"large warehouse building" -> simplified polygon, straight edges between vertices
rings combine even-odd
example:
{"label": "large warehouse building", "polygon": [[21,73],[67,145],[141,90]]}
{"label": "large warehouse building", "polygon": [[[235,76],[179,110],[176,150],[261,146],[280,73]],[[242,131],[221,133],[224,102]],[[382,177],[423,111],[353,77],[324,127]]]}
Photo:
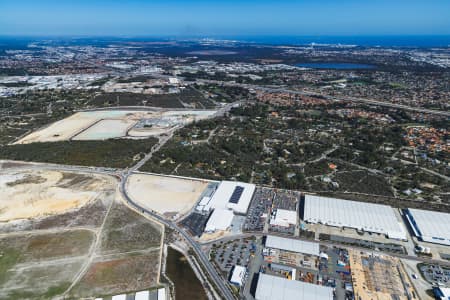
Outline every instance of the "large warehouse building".
{"label": "large warehouse building", "polygon": [[279,226],[284,227],[295,226],[297,222],[297,213],[298,212],[289,210],[281,209],[276,209],[276,210],[272,215],[270,219],[270,225]]}
{"label": "large warehouse building", "polygon": [[423,241],[433,243],[448,245],[450,245],[450,214],[446,213],[431,211],[415,209],[407,209],[405,212],[406,217],[414,233],[417,237]]}
{"label": "large warehouse building", "polygon": [[231,210],[223,209],[217,208],[219,209],[215,209],[209,218],[204,231],[207,232],[223,231],[227,230],[231,226],[234,215],[232,211]]}
{"label": "large warehouse building", "polygon": [[285,251],[301,253],[319,256],[320,252],[318,243],[314,243],[306,241],[298,240],[269,235],[266,239],[265,246],[268,248],[280,249]]}
{"label": "large warehouse building", "polygon": [[197,207],[198,210],[209,211],[210,209],[214,209],[218,208],[225,209],[225,208],[233,210],[237,214],[241,214],[245,215],[247,211],[252,198],[256,187],[254,184],[250,184],[241,182],[226,181],[222,181],[215,192],[211,198],[205,198],[201,201]]}
{"label": "large warehouse building", "polygon": [[255,300],[296,300],[300,299],[317,300],[333,300],[333,288],[299,281],[292,280],[260,273],[255,294]]}
{"label": "large warehouse building", "polygon": [[392,207],[385,205],[376,204],[353,201],[324,197],[318,196],[306,195],[304,207],[304,221],[311,223],[318,223],[331,226],[352,228],[363,231],[383,234],[392,239],[407,240],[406,231],[401,221],[397,217]]}

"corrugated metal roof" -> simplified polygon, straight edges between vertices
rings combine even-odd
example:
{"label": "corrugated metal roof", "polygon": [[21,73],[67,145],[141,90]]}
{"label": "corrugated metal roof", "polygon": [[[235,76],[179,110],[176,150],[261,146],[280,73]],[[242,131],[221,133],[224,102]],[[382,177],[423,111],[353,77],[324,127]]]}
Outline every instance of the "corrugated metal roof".
{"label": "corrugated metal roof", "polygon": [[391,238],[402,239],[406,239],[406,231],[396,216],[392,207],[384,205],[331,198],[318,196],[306,195],[305,199],[304,220],[311,223],[319,223],[332,226],[353,228],[370,232],[385,234]]}
{"label": "corrugated metal roof", "polygon": [[212,232],[218,230],[226,230],[231,225],[234,215],[232,211],[230,210],[217,208],[213,212],[210,217],[207,223],[205,228],[205,232]]}
{"label": "corrugated metal roof", "polygon": [[[205,206],[206,211],[211,208],[228,208],[232,210],[237,213],[244,214],[246,213],[256,187],[254,184],[250,184],[241,182],[227,181],[222,181],[209,202]],[[236,203],[229,202],[230,198],[232,197],[233,193],[237,187],[243,188],[242,194],[240,194],[239,198]]]}
{"label": "corrugated metal roof", "polygon": [[256,300],[297,300],[301,299],[316,300],[333,300],[333,288],[316,285],[299,281],[290,280],[283,278],[260,273],[259,276],[255,297]]}
{"label": "corrugated metal roof", "polygon": [[414,224],[416,228],[419,232],[418,233],[424,240],[431,241],[437,243],[450,244],[450,214],[441,212],[432,211],[416,209],[408,209],[409,216],[412,216]]}
{"label": "corrugated metal roof", "polygon": [[246,268],[242,266],[237,265],[235,266],[234,266],[232,274],[230,280],[231,283],[236,283],[234,284],[242,285],[244,277],[246,272]]}
{"label": "corrugated metal roof", "polygon": [[288,251],[314,255],[318,256],[320,253],[319,244],[310,242],[293,239],[285,238],[274,236],[269,235],[266,239],[266,247],[280,249]]}

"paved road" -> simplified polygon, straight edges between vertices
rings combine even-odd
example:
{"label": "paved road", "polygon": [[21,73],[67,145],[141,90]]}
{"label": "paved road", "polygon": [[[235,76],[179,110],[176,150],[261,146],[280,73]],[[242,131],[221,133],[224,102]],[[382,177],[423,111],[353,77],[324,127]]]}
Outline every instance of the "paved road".
{"label": "paved road", "polygon": [[[143,213],[150,216],[166,226],[174,230],[183,236],[199,259],[209,276],[209,280],[212,280],[219,291],[218,292],[227,300],[233,300],[235,298],[227,284],[218,273],[205,254],[198,243],[187,233],[175,223],[162,217],[156,213],[145,208],[134,202],[127,193],[127,182],[130,175],[141,167],[151,158],[153,154],[161,148],[165,143],[171,139],[177,127],[172,130],[166,136],[162,136],[157,144],[153,146],[150,152],[145,157],[132,167],[126,170],[120,174],[120,184],[119,189],[124,199],[131,205]],[[228,104],[218,110],[215,115],[218,116],[223,115],[233,107],[240,104],[240,102]]]}
{"label": "paved road", "polygon": [[217,272],[206,256],[197,242],[192,239],[192,237],[176,224],[170,221],[147,209],[142,207],[131,199],[126,192],[126,183],[128,178],[132,173],[129,171],[122,176],[120,186],[120,191],[125,200],[131,205],[143,213],[147,214],[166,226],[176,231],[183,236],[190,245],[204,267],[208,273],[210,279],[214,282],[220,293],[225,299],[230,300],[236,299],[233,295],[227,285],[221,277]]}
{"label": "paved road", "polygon": [[273,232],[268,233],[256,232],[248,232],[237,235],[225,237],[203,243],[205,245],[216,243],[219,241],[223,241],[224,242],[242,238],[245,238],[253,236],[260,237],[268,235],[278,236],[287,238],[300,240],[309,242],[316,243],[330,247],[335,246],[346,248],[350,248],[363,251],[365,252],[369,252],[388,255],[404,259],[412,260],[418,262],[423,262],[431,264],[436,264],[450,266],[450,262],[442,260],[438,260],[430,258],[414,256],[403,254],[387,252],[379,251],[361,247],[355,246],[351,246],[347,244],[343,244],[338,242],[317,240],[313,240],[301,237],[294,237],[294,236],[281,233]]}

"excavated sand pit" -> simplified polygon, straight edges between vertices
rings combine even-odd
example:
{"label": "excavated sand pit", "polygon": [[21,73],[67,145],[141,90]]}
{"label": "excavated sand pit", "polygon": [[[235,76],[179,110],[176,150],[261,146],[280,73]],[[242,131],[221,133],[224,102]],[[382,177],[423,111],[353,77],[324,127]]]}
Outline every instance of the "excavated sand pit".
{"label": "excavated sand pit", "polygon": [[103,189],[113,187],[114,182],[112,178],[106,176],[96,175],[89,175],[48,170],[11,170],[10,172],[0,172],[0,222],[5,222],[14,220],[32,218],[61,213],[69,210],[78,208],[94,200]]}

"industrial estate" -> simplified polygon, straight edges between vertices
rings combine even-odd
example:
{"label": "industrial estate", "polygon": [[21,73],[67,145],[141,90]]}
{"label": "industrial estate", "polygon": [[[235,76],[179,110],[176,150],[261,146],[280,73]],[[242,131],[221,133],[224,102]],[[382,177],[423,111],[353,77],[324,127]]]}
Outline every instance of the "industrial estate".
{"label": "industrial estate", "polygon": [[[351,45],[260,45],[218,40],[172,41],[110,40],[90,41],[88,47],[82,42],[30,41],[20,46],[0,48],[0,299],[191,300],[203,299],[294,300],[450,299],[450,224],[449,49],[366,47]],[[315,67],[318,62],[332,65]]]}

